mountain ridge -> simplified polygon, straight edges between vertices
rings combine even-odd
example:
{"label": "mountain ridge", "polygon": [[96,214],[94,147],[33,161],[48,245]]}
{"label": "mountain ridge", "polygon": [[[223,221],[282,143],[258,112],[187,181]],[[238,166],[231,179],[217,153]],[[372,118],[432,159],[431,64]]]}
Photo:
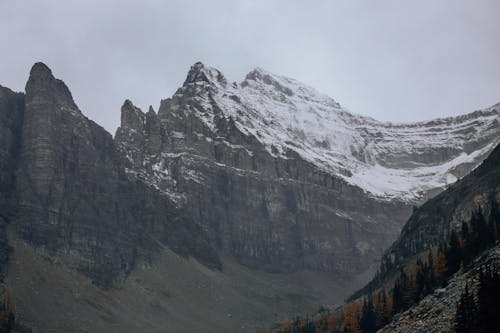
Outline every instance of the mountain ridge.
{"label": "mountain ridge", "polygon": [[454,182],[480,163],[498,142],[498,125],[500,114],[500,104],[464,115],[413,123],[399,123],[381,122],[372,118],[353,114],[344,109],[334,99],[293,79],[276,75],[261,69],[252,70],[242,82],[229,84],[220,71],[199,62],[192,66],[182,87],[175,94],[182,96],[186,92],[198,96],[198,101],[204,110],[196,115],[211,131],[216,131],[216,119],[225,117],[233,120],[237,129],[245,135],[252,136],[264,145],[271,154],[286,158],[287,151],[293,151],[327,172],[339,175],[348,183],[359,187],[371,195],[381,200],[402,200],[412,203],[421,201],[433,193],[436,188],[444,189],[446,185]]}

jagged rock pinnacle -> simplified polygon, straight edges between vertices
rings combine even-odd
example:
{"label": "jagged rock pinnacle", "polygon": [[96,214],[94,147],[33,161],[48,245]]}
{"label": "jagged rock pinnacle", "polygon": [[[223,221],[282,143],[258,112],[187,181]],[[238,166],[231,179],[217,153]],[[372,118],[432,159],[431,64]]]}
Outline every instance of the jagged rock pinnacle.
{"label": "jagged rock pinnacle", "polygon": [[144,113],[137,107],[128,99],[126,99],[121,109],[121,127],[127,127],[139,130],[142,130],[143,125],[144,121]]}
{"label": "jagged rock pinnacle", "polygon": [[127,98],[124,102],[123,106],[122,107],[122,111],[123,109],[124,108],[135,108],[135,107],[132,101],[128,99]]}
{"label": "jagged rock pinnacle", "polygon": [[35,100],[39,103],[45,103],[59,105],[65,105],[73,109],[78,110],[78,108],[74,102],[71,92],[63,81],[54,77],[50,68],[42,62],[37,62],[32,66],[29,78],[26,84],[26,98],[27,104]]}
{"label": "jagged rock pinnacle", "polygon": [[51,69],[48,66],[41,62],[36,62],[32,67],[30,71],[30,77],[53,77]]}

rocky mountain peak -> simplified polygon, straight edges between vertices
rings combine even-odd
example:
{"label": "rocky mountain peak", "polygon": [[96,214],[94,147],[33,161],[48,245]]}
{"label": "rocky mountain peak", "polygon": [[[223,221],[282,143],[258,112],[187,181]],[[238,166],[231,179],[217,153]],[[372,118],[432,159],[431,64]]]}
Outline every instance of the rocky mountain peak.
{"label": "rocky mountain peak", "polygon": [[141,130],[143,126],[145,114],[128,99],[124,103],[121,109],[121,126],[137,130]]}
{"label": "rocky mountain peak", "polygon": [[[230,119],[239,133],[236,137],[252,137],[276,157],[288,158],[289,152],[297,153],[301,158],[315,165],[324,172],[341,177],[348,183],[379,199],[391,201],[395,199],[414,203],[438,192],[477,166],[499,142],[499,114],[495,106],[466,115],[405,124],[393,124],[350,113],[332,98],[294,79],[271,73],[261,68],[253,69],[240,84],[225,85],[225,80],[220,71],[198,62],[191,67],[185,83],[171,99],[162,100],[158,114],[164,124],[169,124],[169,129],[178,132],[176,139],[186,128],[185,123],[189,121],[193,133],[201,133],[205,136],[235,137],[224,129],[223,122]],[[240,140],[231,143],[240,145]]]}
{"label": "rocky mountain peak", "polygon": [[53,78],[52,72],[50,68],[45,64],[42,62],[36,62],[32,67],[30,71],[30,77],[33,78],[38,77]]}
{"label": "rocky mountain peak", "polygon": [[218,70],[214,68],[206,66],[201,62],[197,62],[191,66],[186,79],[183,85],[184,87],[188,86],[192,84],[196,84],[205,83],[218,85],[225,86],[227,85],[227,81],[223,74]]}
{"label": "rocky mountain peak", "polygon": [[51,70],[48,66],[41,62],[37,62],[33,66],[30,72],[30,75],[26,85],[26,102],[29,103],[33,102],[41,104],[53,104],[63,108],[68,108],[74,111],[78,111],[78,108],[74,102],[70,91],[63,81],[55,78],[53,75]]}

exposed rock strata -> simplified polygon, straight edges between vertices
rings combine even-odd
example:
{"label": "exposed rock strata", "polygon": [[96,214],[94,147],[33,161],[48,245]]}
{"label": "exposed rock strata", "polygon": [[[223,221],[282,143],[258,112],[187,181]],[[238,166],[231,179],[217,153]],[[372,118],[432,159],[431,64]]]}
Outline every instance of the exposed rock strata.
{"label": "exposed rock strata", "polygon": [[54,78],[50,70],[44,64],[38,63],[33,66],[26,87],[26,100],[22,136],[22,143],[17,180],[18,209],[13,221],[22,237],[34,245],[55,253],[68,253],[74,258],[76,268],[92,278],[99,286],[108,287],[115,281],[127,275],[133,268],[138,257],[151,256],[160,242],[184,255],[193,255],[208,265],[219,266],[217,256],[199,227],[185,219],[168,198],[141,182],[131,181],[126,177],[119,153],[116,151],[112,136],[101,127],[83,116],[73,100],[70,92],[63,82]]}
{"label": "exposed rock strata", "polygon": [[3,278],[10,251],[6,235],[6,229],[8,218],[14,208],[10,204],[15,198],[15,193],[14,189],[15,181],[15,176],[21,139],[21,129],[24,111],[24,94],[20,93],[14,93],[9,89],[0,86],[0,282]]}
{"label": "exposed rock strata", "polygon": [[[437,169],[460,156],[472,156],[473,152],[484,151],[472,160],[466,158],[446,173],[461,175],[470,170],[490,151],[499,131],[497,108],[465,116],[409,125],[392,125],[347,113],[336,102],[292,80],[272,75],[261,70],[252,71],[241,84],[230,84],[218,70],[196,63],[190,70],[184,83],[171,98],[162,101],[157,115],[151,108],[146,114],[127,100],[122,108],[122,123],[115,136],[117,146],[126,160],[128,175],[152,185],[189,210],[191,218],[199,223],[223,252],[235,257],[240,263],[255,268],[276,271],[291,271],[301,269],[328,271],[347,276],[363,272],[373,263],[396,236],[411,210],[411,200],[380,198],[349,182],[351,171],[347,168],[341,169],[334,163],[325,168],[326,160],[314,161],[307,157],[304,147],[309,146],[310,137],[297,135],[294,142],[282,141],[291,133],[275,131],[280,126],[274,123],[281,112],[298,117],[300,103],[310,103],[310,114],[325,118],[336,116],[339,135],[352,135],[353,145],[360,137],[366,144],[364,151],[373,155],[374,161],[385,167],[398,168],[402,173],[419,165]],[[328,151],[342,155],[343,142],[325,142],[324,152],[328,157]],[[355,154],[349,158],[358,163],[365,163],[364,157]],[[436,142],[437,147],[423,141],[426,135]],[[414,150],[405,149],[413,139]],[[277,135],[273,141],[266,141],[272,133]],[[310,146],[312,154],[322,148]],[[395,139],[403,143],[395,146]],[[445,138],[451,138],[447,147]]]}

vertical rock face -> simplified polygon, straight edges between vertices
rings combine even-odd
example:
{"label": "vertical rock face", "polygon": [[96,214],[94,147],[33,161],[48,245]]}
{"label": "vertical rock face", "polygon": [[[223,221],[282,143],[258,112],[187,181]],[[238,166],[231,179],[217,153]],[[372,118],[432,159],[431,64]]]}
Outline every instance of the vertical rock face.
{"label": "vertical rock face", "polygon": [[19,152],[21,129],[24,111],[24,94],[20,93],[14,93],[9,89],[0,86],[0,211],[5,214],[8,200],[7,196],[12,190],[16,165],[17,156]]}
{"label": "vertical rock face", "polygon": [[9,203],[16,198],[13,189],[15,182],[15,174],[20,146],[21,131],[24,109],[24,94],[20,93],[14,93],[9,89],[0,86],[0,281],[2,281],[9,255],[9,248],[6,236],[6,228],[8,216],[12,213]]}
{"label": "vertical rock face", "polygon": [[[76,268],[89,275],[98,286],[107,287],[130,272],[139,256],[148,257],[158,245],[162,243],[185,255],[194,255],[207,264],[218,265],[218,260],[199,228],[185,220],[167,198],[140,182],[131,182],[126,178],[121,158],[117,152],[111,135],[98,125],[84,117],[75,104],[68,89],[63,82],[53,77],[51,71],[43,63],[33,65],[26,88],[26,103],[22,134],[22,144],[17,176],[18,212],[14,222],[21,236],[36,246],[41,246],[52,252],[69,255],[74,261]],[[125,121],[143,121],[124,112]]]}
{"label": "vertical rock face", "polygon": [[140,170],[143,162],[148,156],[157,154],[160,152],[164,134],[163,129],[154,110],[151,106],[148,112],[144,113],[138,108],[133,105],[131,101],[126,100],[121,109],[121,126],[117,131],[115,137],[115,141],[123,147],[122,151],[126,157],[126,161],[138,163],[131,166],[133,170]]}

